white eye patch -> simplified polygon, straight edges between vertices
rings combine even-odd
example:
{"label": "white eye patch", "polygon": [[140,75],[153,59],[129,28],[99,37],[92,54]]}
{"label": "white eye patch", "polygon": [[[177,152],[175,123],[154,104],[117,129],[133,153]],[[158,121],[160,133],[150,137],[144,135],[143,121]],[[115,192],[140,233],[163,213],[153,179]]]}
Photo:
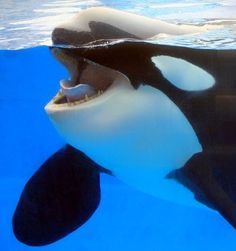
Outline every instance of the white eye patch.
{"label": "white eye patch", "polygon": [[182,59],[169,56],[165,56],[157,56],[150,58],[155,65],[161,72],[165,78],[178,88],[187,91],[198,91],[207,89],[211,87],[215,84],[215,80],[212,75],[207,72],[201,68],[187,61]]}

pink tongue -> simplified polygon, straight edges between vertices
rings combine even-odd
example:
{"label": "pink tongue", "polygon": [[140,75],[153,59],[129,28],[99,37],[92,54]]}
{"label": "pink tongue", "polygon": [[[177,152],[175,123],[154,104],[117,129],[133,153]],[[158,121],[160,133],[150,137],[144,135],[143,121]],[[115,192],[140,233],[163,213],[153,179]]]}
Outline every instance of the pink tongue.
{"label": "pink tongue", "polygon": [[68,102],[72,102],[81,100],[85,99],[86,96],[89,97],[93,96],[98,93],[97,92],[93,86],[86,84],[79,84],[75,86],[70,86],[71,82],[67,80],[64,80],[60,81],[60,84],[62,92],[66,97]]}

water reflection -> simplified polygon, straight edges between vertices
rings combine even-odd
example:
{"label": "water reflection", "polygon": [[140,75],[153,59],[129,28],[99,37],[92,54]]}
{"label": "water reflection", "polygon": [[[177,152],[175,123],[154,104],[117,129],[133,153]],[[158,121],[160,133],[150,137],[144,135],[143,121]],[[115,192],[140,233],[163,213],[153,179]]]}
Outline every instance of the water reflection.
{"label": "water reflection", "polygon": [[[58,0],[54,1],[46,0],[30,0],[26,1],[13,0],[9,1],[5,1],[1,3],[0,21],[0,49],[13,49],[36,46],[42,44],[51,44],[50,36],[52,29],[58,24],[72,17],[77,12],[92,6],[107,6],[120,9],[155,18],[164,19],[171,22],[182,24],[191,24],[202,25],[208,23],[214,25],[224,25],[223,29],[215,30],[206,34],[191,36],[183,36],[176,38],[167,38],[163,37],[162,43],[211,48],[236,48],[235,34],[236,32],[236,2],[233,0],[216,1],[212,0],[199,1],[195,0],[186,1],[172,0],[144,1],[136,0],[132,1],[98,0]],[[158,40],[161,40],[159,35]]]}

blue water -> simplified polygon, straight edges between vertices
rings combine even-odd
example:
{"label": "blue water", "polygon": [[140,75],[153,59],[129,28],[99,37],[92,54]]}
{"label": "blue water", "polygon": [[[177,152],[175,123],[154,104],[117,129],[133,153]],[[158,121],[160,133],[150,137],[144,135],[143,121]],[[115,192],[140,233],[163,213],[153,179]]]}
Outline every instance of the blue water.
{"label": "blue water", "polygon": [[[114,251],[118,250],[153,251],[196,251],[201,250],[218,251],[225,250],[230,251],[236,249],[236,231],[217,213],[206,210],[186,207],[170,203],[148,195],[134,189],[114,178],[102,174],[101,181],[102,198],[99,208],[88,222],[78,230],[60,241],[45,247],[35,248],[26,246],[15,239],[11,226],[11,219],[21,192],[26,181],[49,156],[64,144],[52,126],[45,113],[43,107],[57,91],[59,79],[67,74],[62,66],[52,58],[47,46],[41,46],[38,30],[35,35],[29,23],[24,26],[21,21],[34,20],[30,12],[22,17],[23,1],[6,1],[2,14],[6,16],[1,22],[2,32],[0,36],[4,37],[0,52],[0,76],[1,84],[0,107],[1,122],[0,131],[1,146],[0,157],[0,250],[5,251],[25,251],[29,250],[58,251],[62,250],[75,251]],[[154,16],[154,8],[157,4],[176,3],[181,1],[139,1],[129,2],[122,1],[118,4],[113,1],[77,1],[84,8],[90,5],[98,5],[105,4],[123,9],[135,8],[136,12],[147,14],[147,6],[156,5],[148,11],[150,16]],[[19,40],[11,40],[12,36],[16,37],[16,33],[12,29],[12,16],[18,23],[17,29],[27,27],[29,31],[25,37],[20,33]],[[41,1],[37,6],[36,1],[29,1],[29,7],[33,5],[32,9],[41,9],[41,14],[51,7],[47,6],[53,1]],[[200,7],[199,11],[212,10],[220,7],[212,1],[200,1]],[[160,14],[169,19],[174,13],[173,9],[165,7]],[[49,32],[44,23],[41,30],[44,35],[42,41],[48,41]],[[187,8],[189,3],[196,3],[196,1],[182,1],[186,5],[178,8]],[[9,50],[24,47],[32,47],[27,49],[15,50]],[[194,20],[186,19],[190,22],[199,21],[198,17]],[[54,1],[52,5],[58,4],[64,1]],[[189,11],[185,9],[184,12],[188,18]],[[230,47],[234,48],[234,42],[231,41]],[[18,12],[12,10],[13,4]],[[15,13],[21,13],[19,18]],[[9,20],[9,12],[12,15]],[[220,3],[227,3],[227,0]],[[76,1],[68,1],[72,3]]]}

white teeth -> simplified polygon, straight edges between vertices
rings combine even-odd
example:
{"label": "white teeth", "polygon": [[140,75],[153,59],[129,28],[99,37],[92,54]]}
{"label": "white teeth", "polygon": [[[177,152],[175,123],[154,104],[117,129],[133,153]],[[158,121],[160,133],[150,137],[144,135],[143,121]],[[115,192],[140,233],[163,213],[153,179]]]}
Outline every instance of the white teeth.
{"label": "white teeth", "polygon": [[72,102],[79,101],[84,99],[88,100],[89,97],[96,95],[97,92],[93,86],[86,84],[79,84],[75,86],[70,87],[69,85],[68,87],[68,81],[61,80],[60,83],[62,93],[65,95],[68,101],[68,102]]}
{"label": "white teeth", "polygon": [[71,102],[66,103],[70,106],[77,105],[83,103],[84,103],[100,96],[101,94],[102,96],[103,91],[99,90],[97,94],[92,96],[85,95],[84,97],[85,98],[77,101]]}
{"label": "white teeth", "polygon": [[[98,97],[103,94],[103,91],[101,90],[99,90],[95,95],[91,96],[85,95],[84,98],[77,101],[70,102],[58,104],[57,105],[61,106],[59,105],[65,106],[63,105],[72,106],[77,105],[83,103],[84,103]],[[54,103],[56,103],[62,98],[63,98],[64,95],[62,91],[60,90],[57,95],[53,100]]]}

